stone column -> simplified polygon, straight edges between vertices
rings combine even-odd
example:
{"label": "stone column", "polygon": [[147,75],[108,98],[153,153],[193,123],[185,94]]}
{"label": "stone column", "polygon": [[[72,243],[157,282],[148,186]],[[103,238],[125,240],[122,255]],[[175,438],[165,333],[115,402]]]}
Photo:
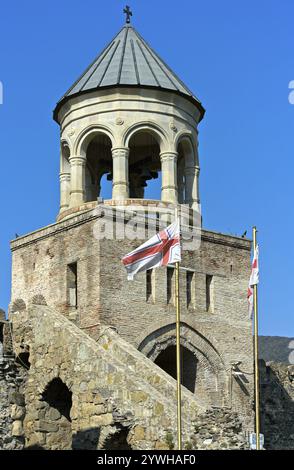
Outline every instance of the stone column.
{"label": "stone column", "polygon": [[117,200],[121,200],[129,198],[129,187],[128,164],[129,148],[121,147],[123,148],[112,148],[113,168],[113,180],[112,195],[112,199]]}
{"label": "stone column", "polygon": [[162,181],[161,200],[164,202],[169,202],[175,204],[178,202],[177,179],[177,164],[178,152],[168,151],[160,154],[162,174]]}
{"label": "stone column", "polygon": [[60,173],[60,212],[62,212],[67,209],[69,208],[70,200],[70,183],[71,177],[70,173],[67,173],[63,172],[65,173]]}
{"label": "stone column", "polygon": [[191,205],[189,206],[196,209],[197,208],[200,201],[199,196],[199,185],[198,183],[200,168],[194,165],[192,166],[186,166],[185,169],[185,203]]}
{"label": "stone column", "polygon": [[178,201],[181,205],[182,204],[184,203],[185,193],[185,187],[184,176],[182,172],[178,170],[177,184],[178,188]]}
{"label": "stone column", "polygon": [[78,156],[74,156],[69,159],[71,167],[71,180],[70,203],[70,207],[78,206],[84,203],[85,199],[85,176],[86,158]]}

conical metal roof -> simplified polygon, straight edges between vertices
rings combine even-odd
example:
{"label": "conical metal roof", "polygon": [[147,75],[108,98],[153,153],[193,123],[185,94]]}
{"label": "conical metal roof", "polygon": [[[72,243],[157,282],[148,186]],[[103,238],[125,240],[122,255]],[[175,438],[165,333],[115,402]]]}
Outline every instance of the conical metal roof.
{"label": "conical metal roof", "polygon": [[68,99],[79,94],[92,91],[102,88],[129,86],[156,88],[175,92],[185,96],[192,101],[199,108],[202,119],[204,113],[204,109],[200,102],[176,75],[154,51],[131,25],[126,24],[117,35],[87,69],[65,94],[58,103],[54,111],[54,119],[57,120],[57,115],[60,108]]}

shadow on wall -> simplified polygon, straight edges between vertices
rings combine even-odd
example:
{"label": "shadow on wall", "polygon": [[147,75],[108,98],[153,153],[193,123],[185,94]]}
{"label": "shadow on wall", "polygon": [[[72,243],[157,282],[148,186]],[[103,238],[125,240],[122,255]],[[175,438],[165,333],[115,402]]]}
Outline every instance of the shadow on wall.
{"label": "shadow on wall", "polygon": [[[72,450],[95,450],[99,449],[98,444],[101,432],[101,428],[90,428],[85,430],[80,431],[73,435],[72,444]],[[129,429],[124,427],[119,428],[115,428],[118,429],[111,435],[106,439],[102,447],[103,450],[132,450],[132,447],[128,444],[127,440]]]}
{"label": "shadow on wall", "polygon": [[79,431],[73,435],[72,440],[72,449],[75,450],[97,450],[98,446],[98,443],[100,435],[100,428],[91,428],[81,431]]}
{"label": "shadow on wall", "polygon": [[[97,450],[100,436],[100,428],[90,428],[85,430],[75,433],[72,438],[72,450]],[[119,431],[107,438],[103,446],[103,450],[132,450],[132,447],[128,444],[127,440],[129,429],[125,428],[121,428]],[[34,444],[25,448],[25,450],[48,450],[38,444]]]}
{"label": "shadow on wall", "polygon": [[121,426],[123,427],[118,428],[117,432],[111,436],[107,438],[105,442],[104,441],[103,449],[106,450],[132,450],[132,448],[128,443],[127,439],[128,437],[129,429],[125,427]]}

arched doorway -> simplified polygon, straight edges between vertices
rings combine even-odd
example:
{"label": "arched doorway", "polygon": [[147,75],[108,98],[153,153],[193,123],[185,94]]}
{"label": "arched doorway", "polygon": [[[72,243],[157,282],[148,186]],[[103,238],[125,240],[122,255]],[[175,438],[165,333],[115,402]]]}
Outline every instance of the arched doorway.
{"label": "arched doorway", "polygon": [[72,434],[70,413],[72,404],[72,394],[65,383],[59,378],[54,378],[47,386],[42,394],[42,399],[43,405],[39,411],[39,432],[44,433],[45,443],[44,447],[51,450],[57,450],[70,449],[72,442]]}
{"label": "arched doorway", "polygon": [[[191,325],[184,320],[181,324],[181,340],[183,363],[183,374],[186,386],[191,391],[195,382],[194,393],[202,406],[221,406],[228,403],[228,382],[229,378],[222,359],[219,352],[214,345],[211,337],[196,329]],[[166,351],[170,351],[169,357],[176,363],[175,351],[176,341],[175,331],[176,327],[175,323],[165,323],[163,320],[162,323],[158,322],[157,330],[152,326],[139,337],[137,339],[137,349],[158,365],[158,362],[165,358],[161,355]],[[168,363],[168,358],[161,367],[168,373],[175,378],[175,372],[171,373],[165,368]],[[173,349],[168,349],[173,346]]]}
{"label": "arched doorway", "polygon": [[[182,385],[189,389],[193,393],[195,392],[197,371],[197,359],[195,355],[189,350],[181,345],[181,381]],[[170,345],[159,354],[155,360],[155,364],[156,364],[175,379],[177,378],[176,367],[176,345]]]}

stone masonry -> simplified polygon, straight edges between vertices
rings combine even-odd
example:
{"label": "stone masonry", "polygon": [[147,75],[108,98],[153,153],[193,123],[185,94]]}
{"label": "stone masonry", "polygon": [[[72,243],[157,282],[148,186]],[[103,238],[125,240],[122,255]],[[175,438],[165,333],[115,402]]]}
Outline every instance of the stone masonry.
{"label": "stone masonry", "polygon": [[274,450],[277,449],[294,449],[294,365],[290,365],[279,363],[270,362],[266,364],[262,359],[260,365],[261,405],[261,429],[265,436],[265,448]]}
{"label": "stone masonry", "polygon": [[[108,448],[112,439],[118,439],[119,434],[125,431],[127,445],[133,449],[167,449],[172,448],[176,439],[174,423],[176,419],[176,382],[167,374],[118,336],[111,327],[105,327],[96,342],[61,315],[42,305],[36,305],[26,310],[12,315],[15,349],[17,354],[21,345],[27,345],[30,350],[30,367],[25,388],[26,412],[24,423],[24,430],[27,448],[63,449],[76,448],[90,449],[99,448]],[[186,448],[246,448],[246,437],[244,428],[234,413],[228,409],[210,412],[205,412],[205,406],[187,390],[183,390],[183,421],[184,439]],[[61,385],[57,395],[48,392]]]}
{"label": "stone masonry", "polygon": [[11,324],[5,320],[5,314],[2,310],[0,321],[0,413],[0,449],[7,450],[18,450],[23,448],[24,444],[24,439],[23,422],[25,414],[25,406],[24,391],[27,375],[27,369],[16,362],[12,351],[11,330]]}
{"label": "stone masonry", "polygon": [[[10,313],[37,302],[46,304],[72,321],[92,338],[97,339],[101,325],[110,325],[115,328],[119,335],[156,363],[159,359],[160,353],[175,344],[175,314],[174,299],[167,300],[167,270],[162,268],[154,272],[154,287],[151,299],[146,299],[146,276],[141,275],[131,284],[126,281],[126,274],[121,261],[122,256],[138,245],[138,240],[98,240],[95,236],[100,219],[94,209],[12,241],[13,262],[13,283]],[[248,319],[245,293],[250,267],[250,241],[202,230],[201,250],[183,252],[182,268],[190,269],[193,275],[191,304],[187,306],[186,297],[186,271],[181,271],[182,346],[196,357],[198,365],[195,393],[199,400],[215,406],[233,406],[249,428],[252,424],[252,376],[248,374],[243,382],[231,377],[231,362],[242,361],[242,369],[249,373],[253,371],[252,356],[251,323]],[[77,265],[77,307],[69,306],[67,269],[73,262]],[[206,299],[206,284],[207,274],[213,278],[212,310],[207,312]]]}

